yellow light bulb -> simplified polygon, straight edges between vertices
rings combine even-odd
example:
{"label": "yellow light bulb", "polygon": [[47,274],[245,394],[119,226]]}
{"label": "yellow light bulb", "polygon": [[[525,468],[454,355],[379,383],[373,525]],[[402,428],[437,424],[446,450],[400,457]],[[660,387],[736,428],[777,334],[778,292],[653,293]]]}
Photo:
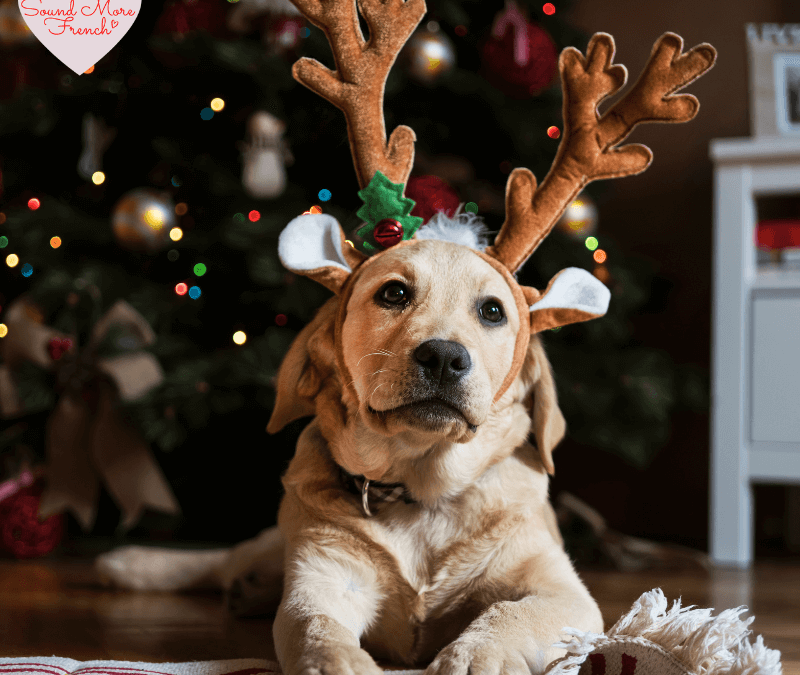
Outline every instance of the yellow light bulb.
{"label": "yellow light bulb", "polygon": [[5,337],[8,333],[8,329],[6,325],[1,323],[0,324],[0,338],[1,338]]}
{"label": "yellow light bulb", "polygon": [[180,227],[175,227],[170,230],[169,236],[172,241],[178,241],[183,237],[183,232]]}
{"label": "yellow light bulb", "polygon": [[245,343],[247,338],[246,334],[242,331],[236,331],[233,335],[233,340],[237,345],[241,345]]}
{"label": "yellow light bulb", "polygon": [[6,259],[6,262],[7,266],[12,268],[16,266],[19,262],[19,257],[15,254],[9,254]]}
{"label": "yellow light bulb", "polygon": [[214,112],[220,112],[225,107],[225,103],[223,99],[217,97],[211,101],[210,106]]}
{"label": "yellow light bulb", "polygon": [[98,171],[93,173],[92,178],[92,182],[96,185],[102,184],[105,180],[105,175],[102,171]]}

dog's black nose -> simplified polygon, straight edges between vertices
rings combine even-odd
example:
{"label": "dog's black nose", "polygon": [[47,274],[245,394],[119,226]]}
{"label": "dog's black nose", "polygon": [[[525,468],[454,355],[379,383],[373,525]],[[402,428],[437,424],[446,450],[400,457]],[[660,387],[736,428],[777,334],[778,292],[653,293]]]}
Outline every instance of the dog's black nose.
{"label": "dog's black nose", "polygon": [[414,352],[414,356],[426,375],[435,383],[444,384],[453,384],[465,375],[471,369],[471,359],[467,350],[464,346],[456,342],[437,339],[433,339],[420,344]]}

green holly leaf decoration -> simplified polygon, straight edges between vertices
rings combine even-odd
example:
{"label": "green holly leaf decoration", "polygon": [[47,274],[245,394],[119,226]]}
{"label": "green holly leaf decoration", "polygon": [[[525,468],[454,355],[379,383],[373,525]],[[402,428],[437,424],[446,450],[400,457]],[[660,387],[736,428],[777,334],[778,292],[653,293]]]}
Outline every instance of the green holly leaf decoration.
{"label": "green holly leaf decoration", "polygon": [[357,231],[357,235],[362,239],[364,249],[369,252],[379,251],[384,248],[374,242],[373,233],[376,226],[383,219],[390,218],[398,221],[403,227],[403,240],[411,239],[423,222],[422,218],[409,215],[415,204],[414,200],[404,197],[404,184],[393,184],[381,171],[377,171],[368,186],[357,194],[365,204],[357,212],[357,216],[365,221],[365,225]]}

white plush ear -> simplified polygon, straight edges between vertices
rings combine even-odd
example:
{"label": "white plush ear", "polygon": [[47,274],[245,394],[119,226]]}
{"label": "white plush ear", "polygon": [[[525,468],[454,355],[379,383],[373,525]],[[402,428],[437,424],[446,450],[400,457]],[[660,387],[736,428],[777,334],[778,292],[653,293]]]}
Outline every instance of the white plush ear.
{"label": "white plush ear", "polygon": [[278,244],[278,253],[281,261],[286,268],[295,273],[310,277],[338,294],[351,272],[366,257],[346,242],[344,234],[337,220],[328,214],[309,214],[300,216],[292,220],[281,233]]}
{"label": "white plush ear", "polygon": [[610,299],[610,292],[606,286],[586,270],[578,268],[568,268],[558,273],[550,282],[541,297],[530,306],[531,333],[535,333],[548,329],[601,317],[606,313]]}

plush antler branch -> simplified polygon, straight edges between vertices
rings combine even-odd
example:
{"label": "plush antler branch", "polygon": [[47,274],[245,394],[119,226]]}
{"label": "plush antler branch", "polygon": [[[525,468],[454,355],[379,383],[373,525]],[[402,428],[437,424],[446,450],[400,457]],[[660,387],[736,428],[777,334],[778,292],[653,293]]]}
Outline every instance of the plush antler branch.
{"label": "plush antler branch", "polygon": [[365,40],[360,27],[355,0],[291,0],[313,24],[325,31],[335,59],[336,71],[330,70],[314,59],[302,58],[293,65],[293,74],[296,80],[344,111],[358,181],[362,188],[367,186],[378,169],[394,183],[406,183],[413,164],[415,133],[407,126],[397,126],[387,142],[383,113],[383,97],[386,78],[402,47],[426,12],[425,0],[358,0],[358,6],[369,28],[369,41]]}
{"label": "plush antler branch", "polygon": [[702,75],[715,63],[716,50],[705,42],[682,55],[683,41],[679,35],[667,33],[658,40],[639,79],[629,92],[601,117],[596,109],[599,103],[620,90],[626,81],[627,71],[623,65],[612,65],[615,48],[613,37],[604,33],[597,33],[591,38],[585,59],[575,48],[567,48],[561,54],[559,65],[564,93],[563,108],[564,124],[563,137],[551,169],[537,191],[535,176],[527,169],[515,169],[509,178],[506,196],[506,219],[493,246],[486,250],[513,272],[519,268],[548,234],[567,206],[587,183],[593,180],[638,174],[652,162],[652,153],[646,146],[638,144],[615,147],[628,136],[635,125],[644,122],[684,122],[694,118],[699,108],[699,101],[692,95],[675,93]]}

